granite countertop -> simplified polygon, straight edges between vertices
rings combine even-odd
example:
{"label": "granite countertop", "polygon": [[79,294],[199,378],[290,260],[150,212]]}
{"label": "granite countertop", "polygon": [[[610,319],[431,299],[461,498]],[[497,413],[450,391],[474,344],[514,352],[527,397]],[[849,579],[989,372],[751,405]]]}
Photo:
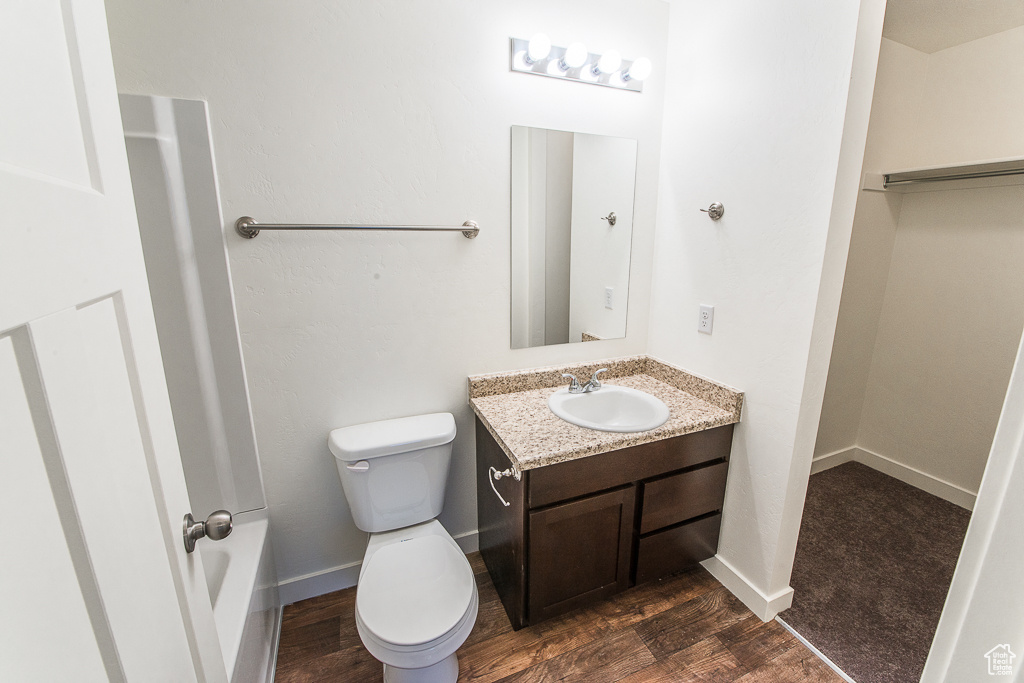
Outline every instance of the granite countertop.
{"label": "granite countertop", "polygon": [[[595,363],[584,363],[550,368],[469,377],[470,403],[475,412],[517,469],[522,471],[734,423],[739,421],[743,394],[736,390],[698,376],[649,356],[638,356]],[[623,386],[641,390],[660,398],[670,408],[670,417],[662,427],[644,432],[624,433],[598,431],[577,426],[558,418],[548,407],[547,398],[568,383],[560,376],[564,372],[575,374],[584,383],[597,368],[608,367],[609,372],[601,376],[602,384]]]}

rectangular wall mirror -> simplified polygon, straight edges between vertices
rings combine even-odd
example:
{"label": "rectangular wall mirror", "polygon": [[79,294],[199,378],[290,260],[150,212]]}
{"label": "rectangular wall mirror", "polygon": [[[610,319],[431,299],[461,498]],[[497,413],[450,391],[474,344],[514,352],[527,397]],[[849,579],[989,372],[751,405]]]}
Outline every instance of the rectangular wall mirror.
{"label": "rectangular wall mirror", "polygon": [[512,126],[511,205],[511,345],[513,349],[556,344],[625,337],[636,168],[637,140],[572,132]]}

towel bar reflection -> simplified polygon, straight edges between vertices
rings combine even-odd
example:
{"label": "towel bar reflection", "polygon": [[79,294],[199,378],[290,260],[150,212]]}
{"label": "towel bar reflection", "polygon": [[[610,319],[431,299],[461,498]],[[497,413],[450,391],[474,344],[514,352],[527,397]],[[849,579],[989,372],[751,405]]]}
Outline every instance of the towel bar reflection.
{"label": "towel bar reflection", "polygon": [[479,234],[479,226],[475,221],[467,220],[460,226],[402,226],[380,225],[348,224],[262,224],[247,215],[237,219],[235,226],[236,232],[247,239],[255,238],[262,230],[387,230],[410,231],[433,231],[437,232],[452,231],[459,231],[468,239],[474,239]]}

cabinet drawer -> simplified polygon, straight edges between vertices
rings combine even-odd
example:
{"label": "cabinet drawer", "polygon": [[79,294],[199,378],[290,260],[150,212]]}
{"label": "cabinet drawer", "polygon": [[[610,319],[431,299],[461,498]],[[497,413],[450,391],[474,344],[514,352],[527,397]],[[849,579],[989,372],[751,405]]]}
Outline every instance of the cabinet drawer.
{"label": "cabinet drawer", "polygon": [[595,492],[640,481],[710,461],[727,459],[730,453],[734,424],[724,426],[652,442],[529,470],[528,508],[537,508]]}
{"label": "cabinet drawer", "polygon": [[717,549],[722,514],[718,513],[698,520],[649,535],[640,539],[638,552],[635,583],[639,584],[696,564],[714,555]]}
{"label": "cabinet drawer", "polygon": [[641,519],[641,533],[645,534],[722,508],[726,484],[728,464],[725,462],[643,483],[643,505]]}

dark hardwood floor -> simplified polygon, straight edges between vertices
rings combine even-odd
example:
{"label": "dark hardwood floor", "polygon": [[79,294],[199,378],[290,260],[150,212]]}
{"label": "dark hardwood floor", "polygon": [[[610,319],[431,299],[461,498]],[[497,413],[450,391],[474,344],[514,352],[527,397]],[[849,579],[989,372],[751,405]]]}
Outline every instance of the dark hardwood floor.
{"label": "dark hardwood floor", "polygon": [[[581,609],[517,632],[513,631],[478,553],[470,554],[481,597],[476,627],[458,653],[461,680],[473,683],[574,681],[601,683],[620,681],[631,683],[757,683],[838,682],[842,680],[776,622],[763,623],[705,571],[699,568],[635,587],[593,607]],[[355,587],[285,607],[276,675],[276,683],[339,682],[368,683],[382,680],[382,665],[363,648],[354,623]]]}

